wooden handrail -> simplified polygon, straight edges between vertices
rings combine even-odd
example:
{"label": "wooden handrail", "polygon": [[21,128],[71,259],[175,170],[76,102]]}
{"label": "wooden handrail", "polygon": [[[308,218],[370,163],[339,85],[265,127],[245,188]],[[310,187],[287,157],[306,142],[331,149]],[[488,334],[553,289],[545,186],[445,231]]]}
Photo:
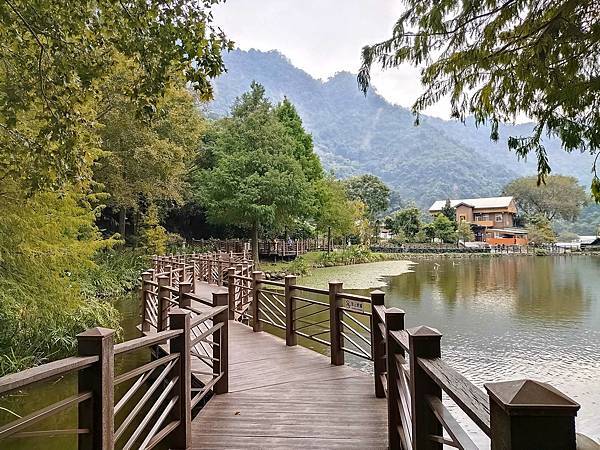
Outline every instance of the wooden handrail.
{"label": "wooden handrail", "polygon": [[167,330],[134,339],[115,345],[114,350],[115,355],[130,352],[142,348],[148,347],[165,342],[181,334],[182,330]]}
{"label": "wooden handrail", "polygon": [[478,388],[465,377],[450,366],[441,358],[417,358],[419,364],[436,383],[478,426],[486,435],[490,436],[490,422],[489,399],[482,390]]}
{"label": "wooden handrail", "polygon": [[42,381],[82,369],[90,366],[98,361],[98,356],[89,356],[85,357],[70,357],[48,363],[5,376],[0,378],[0,394],[1,394]]}

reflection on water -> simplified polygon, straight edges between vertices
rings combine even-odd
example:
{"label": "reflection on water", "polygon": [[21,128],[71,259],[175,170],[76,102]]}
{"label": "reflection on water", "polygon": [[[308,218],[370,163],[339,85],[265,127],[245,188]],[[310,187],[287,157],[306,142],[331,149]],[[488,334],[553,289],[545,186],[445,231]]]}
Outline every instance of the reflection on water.
{"label": "reflection on water", "polygon": [[578,416],[578,430],[596,438],[600,438],[600,257],[588,256],[528,257],[517,256],[494,258],[446,259],[419,262],[410,273],[388,278],[388,284],[385,288],[387,305],[405,309],[407,327],[425,324],[437,328],[443,333],[442,354],[452,365],[480,387],[485,382],[523,378],[531,378],[548,382],[579,402],[582,406]]}

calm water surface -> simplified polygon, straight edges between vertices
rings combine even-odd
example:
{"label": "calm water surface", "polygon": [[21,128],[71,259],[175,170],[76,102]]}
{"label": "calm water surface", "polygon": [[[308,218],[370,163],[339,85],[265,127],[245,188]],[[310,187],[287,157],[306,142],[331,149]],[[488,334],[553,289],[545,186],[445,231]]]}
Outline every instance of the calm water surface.
{"label": "calm water surface", "polygon": [[[486,382],[524,378],[530,378],[551,383],[582,405],[577,421],[578,431],[600,440],[600,257],[583,256],[535,257],[510,257],[424,260],[414,265],[411,273],[385,277],[386,305],[405,309],[407,326],[427,325],[438,329],[442,334],[442,355],[449,363],[480,387]],[[311,276],[302,280],[299,284],[311,284]],[[329,275],[335,276],[335,268],[329,268]],[[356,290],[362,294],[368,294],[368,290]],[[361,271],[360,265],[353,270]]]}

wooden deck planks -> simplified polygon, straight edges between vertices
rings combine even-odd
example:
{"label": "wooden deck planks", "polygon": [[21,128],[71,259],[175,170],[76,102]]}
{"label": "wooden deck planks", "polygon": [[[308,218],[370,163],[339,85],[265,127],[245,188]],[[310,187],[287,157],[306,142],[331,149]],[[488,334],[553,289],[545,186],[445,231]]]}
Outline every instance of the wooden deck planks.
{"label": "wooden deck planks", "polygon": [[300,448],[307,449],[330,448],[387,448],[387,413],[385,400],[375,398],[372,376],[350,367],[330,365],[329,358],[302,347],[287,347],[283,340],[265,332],[255,333],[249,327],[230,321],[229,341],[230,367],[230,393],[213,397],[192,422],[192,449],[240,448]]}

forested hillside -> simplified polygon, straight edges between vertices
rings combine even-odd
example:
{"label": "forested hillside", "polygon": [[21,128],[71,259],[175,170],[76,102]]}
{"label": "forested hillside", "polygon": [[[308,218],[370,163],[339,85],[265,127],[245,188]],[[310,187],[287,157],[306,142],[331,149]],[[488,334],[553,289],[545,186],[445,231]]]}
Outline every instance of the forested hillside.
{"label": "forested hillside", "polygon": [[[209,113],[219,116],[225,115],[235,98],[247,90],[253,79],[265,86],[268,96],[278,102],[286,96],[295,104],[306,127],[313,135],[316,149],[326,169],[331,169],[340,177],[363,173],[374,173],[399,192],[404,200],[416,200],[420,206],[428,206],[435,199],[451,197],[473,197],[499,194],[506,182],[521,175],[535,173],[535,161],[518,161],[515,155],[507,150],[506,139],[511,135],[526,135],[531,129],[530,125],[502,126],[500,143],[490,142],[488,129],[424,116],[420,126],[414,126],[414,118],[408,109],[391,104],[375,92],[370,92],[366,99],[358,89],[355,75],[347,72],[339,73],[325,82],[313,78],[305,72],[293,66],[292,62],[278,52],[243,51],[237,50],[226,55],[227,73],[217,80],[215,88],[215,101],[208,106]],[[547,144],[553,172],[577,176],[587,187],[590,180],[591,157],[587,155],[570,155],[561,150],[557,141],[549,140]]]}

